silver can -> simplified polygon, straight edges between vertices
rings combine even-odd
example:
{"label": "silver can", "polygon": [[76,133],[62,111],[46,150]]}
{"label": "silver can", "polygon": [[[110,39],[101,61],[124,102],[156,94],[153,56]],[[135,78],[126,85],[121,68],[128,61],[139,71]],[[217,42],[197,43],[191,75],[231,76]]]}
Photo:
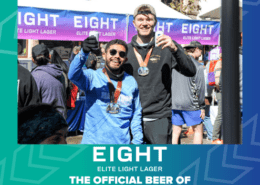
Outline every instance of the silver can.
{"label": "silver can", "polygon": [[[91,35],[95,36],[96,39],[99,44],[99,32],[97,31],[90,31],[89,34],[89,36],[93,36]],[[97,49],[99,48],[94,48]]]}

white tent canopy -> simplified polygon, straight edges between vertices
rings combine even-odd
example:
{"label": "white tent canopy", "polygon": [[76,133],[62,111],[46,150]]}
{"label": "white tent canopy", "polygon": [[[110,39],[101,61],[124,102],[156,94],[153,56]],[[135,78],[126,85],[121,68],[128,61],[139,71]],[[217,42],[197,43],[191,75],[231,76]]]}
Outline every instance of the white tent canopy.
{"label": "white tent canopy", "polygon": [[[201,18],[205,18],[220,19],[221,15],[221,0],[214,0],[214,2],[213,4],[213,0],[208,0],[207,2],[203,2],[202,7],[202,9],[199,15],[197,15]],[[242,0],[239,0],[240,21],[241,19],[242,21],[242,6],[243,8]]]}
{"label": "white tent canopy", "polygon": [[156,0],[73,0],[46,0],[42,1],[38,0],[18,0],[18,6],[32,7],[41,8],[51,9],[64,10],[81,11],[86,12],[100,12],[104,13],[123,14],[127,14],[132,15],[136,7],[142,4],[148,4],[152,5],[155,9],[157,17],[163,18],[184,19],[192,19],[184,15],[179,12],[174,10],[161,2],[162,1]]}

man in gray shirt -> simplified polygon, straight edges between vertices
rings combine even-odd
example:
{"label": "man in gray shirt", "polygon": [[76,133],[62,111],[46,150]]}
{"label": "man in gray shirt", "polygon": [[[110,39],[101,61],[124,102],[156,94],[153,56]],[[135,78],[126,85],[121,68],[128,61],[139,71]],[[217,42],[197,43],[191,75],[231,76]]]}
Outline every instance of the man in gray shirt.
{"label": "man in gray shirt", "polygon": [[202,65],[196,60],[201,56],[203,47],[200,43],[196,41],[192,41],[188,46],[184,47],[186,51],[190,56],[192,61],[196,67],[196,75],[193,77],[187,77],[178,72],[176,68],[172,70],[172,122],[173,126],[172,143],[177,145],[182,129],[182,125],[186,123],[187,126],[192,126],[194,130],[194,137],[193,144],[202,144],[203,138],[203,126],[202,122],[205,116],[205,104],[204,100],[205,96],[205,88],[204,69]]}

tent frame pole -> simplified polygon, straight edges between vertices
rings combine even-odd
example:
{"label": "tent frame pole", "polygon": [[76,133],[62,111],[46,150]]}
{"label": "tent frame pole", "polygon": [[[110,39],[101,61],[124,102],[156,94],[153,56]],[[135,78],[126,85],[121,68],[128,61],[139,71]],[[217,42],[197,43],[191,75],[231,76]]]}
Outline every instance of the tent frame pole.
{"label": "tent frame pole", "polygon": [[129,16],[131,15],[127,14],[126,13],[127,18],[126,16],[126,43],[128,43],[128,37],[129,33],[128,35],[129,29]]}

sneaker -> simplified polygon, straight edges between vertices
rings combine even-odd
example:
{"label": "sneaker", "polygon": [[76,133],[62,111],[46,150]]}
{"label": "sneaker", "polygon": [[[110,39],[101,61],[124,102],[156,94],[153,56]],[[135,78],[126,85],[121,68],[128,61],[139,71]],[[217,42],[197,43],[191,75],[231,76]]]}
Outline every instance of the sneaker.
{"label": "sneaker", "polygon": [[187,135],[193,135],[194,133],[194,131],[192,127],[189,127],[187,131],[182,134]]}
{"label": "sneaker", "polygon": [[213,140],[211,139],[207,137],[206,136],[206,140],[211,141]]}
{"label": "sneaker", "polygon": [[223,144],[223,140],[217,139],[215,140],[214,141],[213,139],[212,144]]}

